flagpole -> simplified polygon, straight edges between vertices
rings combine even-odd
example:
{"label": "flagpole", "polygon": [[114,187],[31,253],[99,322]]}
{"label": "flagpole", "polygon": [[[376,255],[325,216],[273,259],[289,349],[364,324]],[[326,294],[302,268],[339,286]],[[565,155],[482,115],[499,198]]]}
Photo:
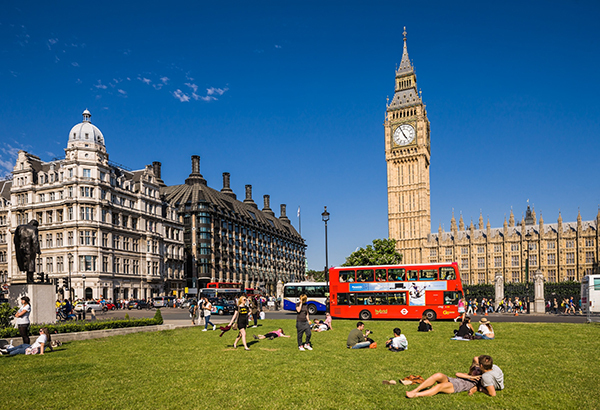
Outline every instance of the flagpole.
{"label": "flagpole", "polygon": [[300,205],[298,208],[297,214],[299,222],[299,233],[301,237],[301,216]]}

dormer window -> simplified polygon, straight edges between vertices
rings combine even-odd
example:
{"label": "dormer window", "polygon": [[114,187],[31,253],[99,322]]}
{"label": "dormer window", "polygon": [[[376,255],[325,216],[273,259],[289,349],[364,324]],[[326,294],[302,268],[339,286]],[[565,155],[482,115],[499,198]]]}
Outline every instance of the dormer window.
{"label": "dormer window", "polygon": [[89,134],[87,133],[85,133],[85,138],[88,139],[89,138]]}

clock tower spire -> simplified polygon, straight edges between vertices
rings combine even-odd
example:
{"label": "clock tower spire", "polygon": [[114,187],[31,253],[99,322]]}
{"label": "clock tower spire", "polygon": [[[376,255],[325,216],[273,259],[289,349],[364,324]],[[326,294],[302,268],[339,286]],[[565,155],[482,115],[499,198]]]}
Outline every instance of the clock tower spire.
{"label": "clock tower spire", "polygon": [[391,102],[387,106],[384,125],[385,133],[385,148],[387,167],[388,197],[388,215],[389,237],[397,240],[398,251],[403,254],[403,263],[421,263],[427,259],[422,253],[423,245],[431,229],[430,208],[430,179],[429,175],[430,155],[430,126],[425,106],[417,89],[416,74],[408,55],[407,46],[406,28],[403,29],[404,44],[401,62],[395,73],[395,92]]}

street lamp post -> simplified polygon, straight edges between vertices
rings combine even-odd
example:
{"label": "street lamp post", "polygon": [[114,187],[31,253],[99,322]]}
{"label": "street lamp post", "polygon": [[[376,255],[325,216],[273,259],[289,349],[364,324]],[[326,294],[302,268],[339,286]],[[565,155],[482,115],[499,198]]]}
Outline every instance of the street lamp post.
{"label": "street lamp post", "polygon": [[67,256],[68,256],[69,280],[68,284],[69,288],[69,297],[70,303],[74,303],[73,302],[72,285],[71,280],[72,262],[73,258],[73,254],[69,252]]}
{"label": "street lamp post", "polygon": [[83,294],[82,305],[83,315],[82,313],[83,320],[86,320],[86,308],[85,301],[86,303],[85,290],[85,274],[82,274],[82,278]]}
{"label": "street lamp post", "polygon": [[[321,215],[323,220],[325,224],[325,276],[327,287],[327,296],[329,299],[329,282],[328,261],[328,247],[327,226],[327,222],[328,222],[330,218],[330,214],[331,213],[327,212],[327,208],[325,205],[324,210],[324,211]],[[327,311],[329,311],[329,303],[327,303]]]}

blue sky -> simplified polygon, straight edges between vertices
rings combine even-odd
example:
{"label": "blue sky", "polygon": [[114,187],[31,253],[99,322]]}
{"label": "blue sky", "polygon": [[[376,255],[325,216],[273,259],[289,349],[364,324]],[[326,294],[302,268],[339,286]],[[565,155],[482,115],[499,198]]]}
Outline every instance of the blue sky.
{"label": "blue sky", "polygon": [[600,36],[596,28],[600,5],[597,1],[463,2],[267,1],[245,2],[54,2],[3,0],[0,15],[0,174],[13,167],[16,150],[24,149],[46,160],[63,155],[70,128],[81,120],[85,108],[92,112],[92,122],[102,130],[111,159],[136,170],[156,160],[163,163],[163,178],[168,185],[183,183],[191,169],[190,155],[201,155],[201,171],[212,188],[221,189],[222,172],[230,172],[233,191],[243,198],[245,184],[252,184],[254,200],[262,207],[262,194],[270,194],[272,209],[286,202],[291,220],[298,228],[297,207],[302,207],[302,235],[306,238],[309,268],[321,270],[324,265],[324,227],[320,215],[325,204],[331,213],[329,225],[329,265],[342,264],[349,253],[377,238],[387,237],[387,202],[383,126],[386,98],[393,95],[394,71],[401,58],[403,26],[407,26],[408,46],[431,123],[431,230],[449,229],[452,209],[468,223],[482,212],[495,228],[502,225],[512,206],[519,221],[529,199],[547,223],[555,222],[561,210],[564,221],[574,221],[580,208],[584,221],[595,218],[600,200],[597,160],[600,149],[600,81],[598,76]]}

